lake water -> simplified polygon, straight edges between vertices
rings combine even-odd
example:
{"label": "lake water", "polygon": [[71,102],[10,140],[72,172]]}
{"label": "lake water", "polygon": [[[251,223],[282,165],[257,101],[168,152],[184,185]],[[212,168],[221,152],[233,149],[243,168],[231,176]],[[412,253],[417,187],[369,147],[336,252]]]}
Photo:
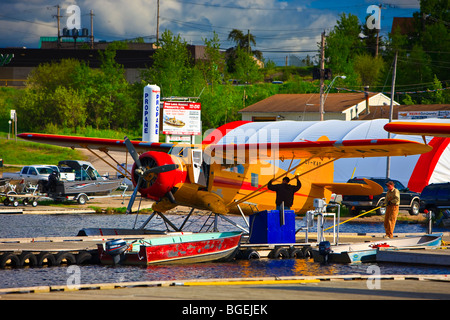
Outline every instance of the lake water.
{"label": "lake water", "polygon": [[[185,265],[166,265],[145,267],[123,266],[105,266],[99,265],[79,266],[81,283],[93,283],[116,282],[196,279],[250,277],[293,276],[335,275],[356,274],[368,274],[368,264],[343,265],[339,264],[322,265],[311,260],[299,259],[274,260],[262,259],[260,260],[241,260],[224,263],[205,263]],[[107,228],[131,228],[135,225],[139,226],[147,219],[147,215],[134,216],[114,215],[63,214],[59,215],[0,215],[0,238],[56,236],[75,236],[81,228]],[[4,288],[45,285],[65,285],[73,271],[67,267],[45,267],[39,268],[5,269],[0,271],[0,288]],[[381,274],[450,274],[450,268],[443,267],[417,266],[376,263],[380,268]],[[385,232],[382,223],[365,224],[354,224],[346,223],[340,227],[340,232],[361,233],[380,233]],[[395,233],[426,233],[426,227],[417,224],[397,223]],[[195,216],[186,224],[187,230],[196,231],[205,223],[206,217]],[[149,225],[149,229],[165,230],[165,225],[162,219],[154,218]],[[220,221],[219,228],[222,232],[238,229],[226,222]],[[170,216],[177,226],[182,223],[184,216]],[[241,217],[231,217],[232,221],[245,225]],[[298,220],[295,225],[300,226],[302,221]],[[432,231],[440,231],[438,228]]]}

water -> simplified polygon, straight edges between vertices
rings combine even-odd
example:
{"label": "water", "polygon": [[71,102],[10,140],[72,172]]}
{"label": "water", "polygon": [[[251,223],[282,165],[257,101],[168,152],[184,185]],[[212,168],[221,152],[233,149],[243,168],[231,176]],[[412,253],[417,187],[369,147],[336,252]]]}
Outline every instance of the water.
{"label": "water", "polygon": [[[38,237],[75,236],[81,228],[133,228],[133,226],[139,227],[149,217],[147,215],[126,215],[84,214],[79,214],[25,215],[12,215],[2,214],[0,217],[0,238],[27,237]],[[353,223],[349,222],[340,226],[340,232],[345,233],[384,233],[384,228],[382,223]],[[424,225],[401,222],[396,223],[395,233],[424,233],[428,230]],[[190,219],[185,226],[184,230],[189,231],[198,231],[209,217],[205,216],[195,216]],[[159,217],[155,217],[147,227],[149,229],[165,230],[165,225],[163,220]],[[225,221],[219,219],[219,229],[223,231],[240,230]],[[176,225],[180,226],[186,216],[183,215],[173,215],[169,217]],[[241,225],[246,226],[241,216],[229,216],[228,218]],[[296,229],[304,224],[303,220],[296,220]],[[443,231],[448,231],[448,229],[432,228],[436,232]],[[332,226],[332,222],[326,222],[325,228]],[[212,223],[211,219],[205,224],[208,226]],[[311,231],[316,232],[315,227]]]}
{"label": "water", "polygon": [[[184,265],[165,265],[144,267],[126,266],[104,266],[100,265],[78,266],[80,273],[80,279],[82,284],[92,283],[150,281],[245,277],[306,276],[325,275],[368,274],[368,264],[343,265],[339,264],[322,265],[311,260],[299,259],[276,260],[262,259],[260,260],[242,260],[225,263],[207,263]],[[0,238],[14,237],[71,236],[76,235],[80,229],[92,227],[113,228],[132,228],[135,223],[135,216],[117,215],[92,215],[63,214],[59,215],[0,215]],[[5,269],[0,271],[0,288],[49,285],[66,285],[68,280],[73,274],[73,269],[66,267],[46,267],[40,268]],[[450,274],[450,268],[440,267],[402,265],[377,263],[382,274]],[[353,232],[380,233],[385,232],[382,223],[364,224],[352,224],[348,223],[341,226],[341,232]],[[396,227],[396,233],[415,233],[426,232],[426,227],[415,224],[398,223]],[[197,231],[206,222],[206,217],[193,217],[186,225],[188,230]],[[165,226],[161,218],[154,218],[148,228],[164,230]],[[219,226],[220,231],[236,230],[237,228],[225,222],[220,221]],[[136,226],[140,226],[149,216],[141,215],[136,218]],[[182,223],[184,216],[170,216],[177,226]],[[230,218],[241,225],[245,224],[240,217]],[[299,220],[296,221],[297,227],[303,222]]]}

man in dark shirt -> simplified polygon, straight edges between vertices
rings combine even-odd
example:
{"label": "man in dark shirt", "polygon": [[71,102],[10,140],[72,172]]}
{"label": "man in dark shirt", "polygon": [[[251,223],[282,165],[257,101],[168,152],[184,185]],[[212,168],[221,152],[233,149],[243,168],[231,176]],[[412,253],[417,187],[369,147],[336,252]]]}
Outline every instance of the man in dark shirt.
{"label": "man in dark shirt", "polygon": [[289,211],[292,205],[293,205],[294,195],[301,187],[301,183],[296,175],[297,185],[295,186],[289,184],[290,180],[288,177],[284,177],[281,184],[273,184],[273,178],[268,185],[268,189],[276,192],[276,209],[281,211],[281,206],[284,201],[284,209]]}

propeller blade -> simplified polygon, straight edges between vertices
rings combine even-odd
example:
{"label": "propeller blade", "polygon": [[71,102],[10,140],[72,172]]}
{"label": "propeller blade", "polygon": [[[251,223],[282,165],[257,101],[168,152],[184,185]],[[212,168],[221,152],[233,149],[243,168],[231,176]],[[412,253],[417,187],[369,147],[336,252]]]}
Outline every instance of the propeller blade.
{"label": "propeller blade", "polygon": [[132,207],[134,203],[136,196],[142,180],[142,176],[139,176],[139,178],[135,188],[131,196],[126,210],[126,214],[130,214],[132,211]]}
{"label": "propeller blade", "polygon": [[156,167],[151,168],[145,171],[143,175],[144,176],[145,176],[150,173],[161,173],[171,171],[176,169],[180,166],[176,164],[167,164],[169,165],[164,165]]}
{"label": "propeller blade", "polygon": [[126,135],[124,138],[125,144],[128,150],[128,151],[132,157],[138,168],[141,168],[142,166],[141,162],[140,161],[139,156],[136,150],[131,142]]}

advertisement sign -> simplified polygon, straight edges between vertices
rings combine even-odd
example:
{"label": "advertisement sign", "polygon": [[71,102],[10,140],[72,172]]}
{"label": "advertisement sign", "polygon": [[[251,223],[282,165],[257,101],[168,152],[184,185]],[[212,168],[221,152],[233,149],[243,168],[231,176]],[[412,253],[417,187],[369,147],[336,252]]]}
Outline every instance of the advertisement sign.
{"label": "advertisement sign", "polygon": [[148,85],[144,87],[143,100],[143,119],[142,140],[152,142],[159,142],[159,129],[160,107],[160,88],[155,85]]}
{"label": "advertisement sign", "polygon": [[163,134],[182,135],[201,135],[201,104],[192,102],[181,102],[165,101],[163,109]]}
{"label": "advertisement sign", "polygon": [[404,111],[398,112],[398,118],[399,120],[416,119],[437,118],[442,119],[446,119],[450,118],[450,110],[442,110],[440,111]]}

